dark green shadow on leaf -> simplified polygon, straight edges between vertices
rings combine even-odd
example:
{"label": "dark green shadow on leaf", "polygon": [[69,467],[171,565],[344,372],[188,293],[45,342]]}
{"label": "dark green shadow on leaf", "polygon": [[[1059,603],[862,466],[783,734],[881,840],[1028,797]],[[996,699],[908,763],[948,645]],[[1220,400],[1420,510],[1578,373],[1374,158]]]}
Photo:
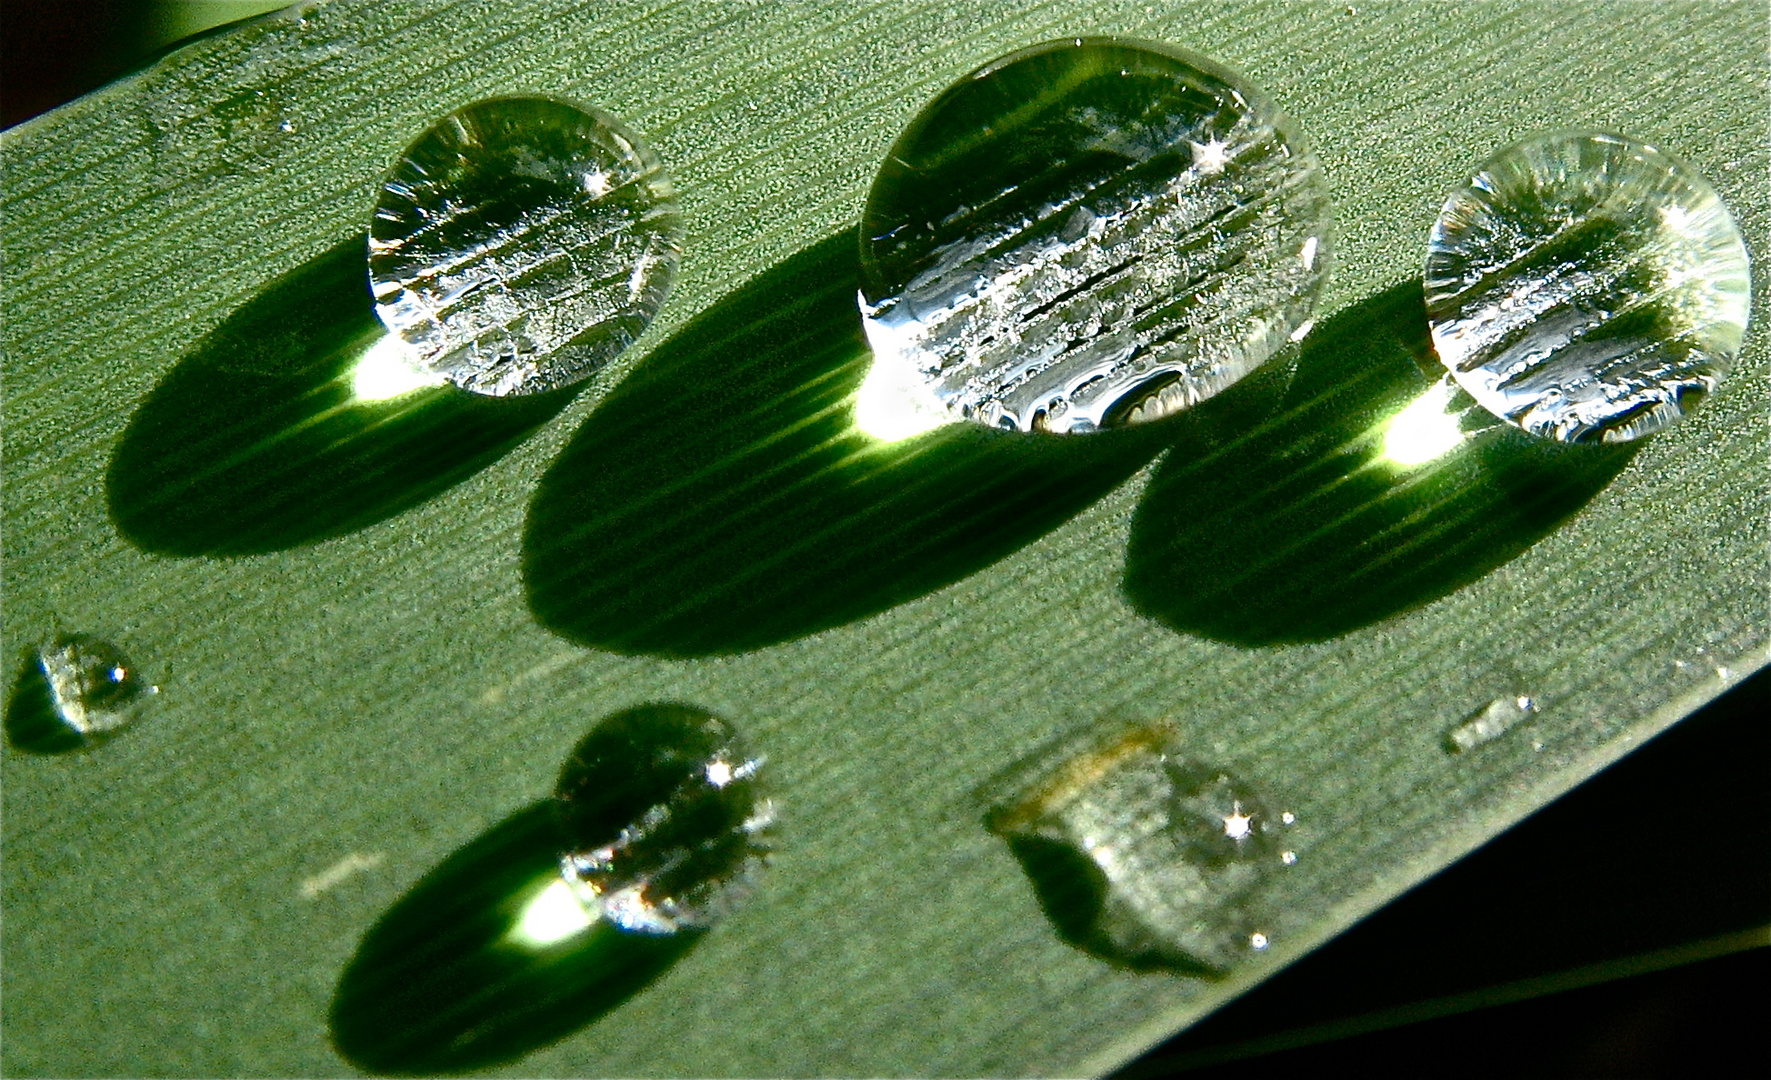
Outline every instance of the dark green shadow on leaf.
{"label": "dark green shadow on leaf", "polygon": [[1435,383],[1420,282],[1408,280],[1335,315],[1305,341],[1287,399],[1272,419],[1227,439],[1185,431],[1150,481],[1133,523],[1123,585],[1135,608],[1173,629],[1247,647],[1325,640],[1441,598],[1509,562],[1566,521],[1616,476],[1641,444],[1603,447],[1569,446],[1530,437],[1508,425],[1484,431],[1443,456],[1408,469],[1384,461],[1386,423]]}
{"label": "dark green shadow on leaf", "polygon": [[1156,454],[1172,432],[1164,423],[1082,437],[1024,435],[955,424],[896,444],[877,441],[855,427],[850,405],[871,363],[856,304],[858,274],[855,237],[846,232],[809,247],[730,295],[657,348],[587,420],[546,474],[530,508],[524,542],[524,570],[530,607],[542,624],[576,642],[618,652],[682,657],[731,653],[779,643],[872,615],[966,577],[1052,530],[1119,484]]}
{"label": "dark green shadow on leaf", "polygon": [[236,311],[177,364],[133,416],[106,474],[111,521],[126,539],[143,550],[177,556],[233,556],[281,550],[356,531],[422,503],[492,463],[565,406],[575,390],[507,399],[486,398],[439,386],[380,401],[359,401],[352,388],[353,367],[383,334],[368,291],[362,238],[352,237],[282,277]]}
{"label": "dark green shadow on leaf", "polygon": [[48,680],[34,653],[21,667],[9,694],[4,721],[6,740],[14,749],[37,754],[61,754],[85,748],[88,744],[79,734],[65,723],[57,712]]}
{"label": "dark green shadow on leaf", "polygon": [[514,1061],[593,1022],[645,987],[700,940],[699,930],[661,936],[620,932],[603,920],[544,944],[523,935],[526,911],[544,889],[562,882],[558,860],[562,845],[553,800],[541,800],[513,814],[447,858],[389,910],[366,935],[337,985],[330,1013],[330,1032],[336,1049],[356,1067],[378,1074],[425,1075],[459,1072]]}

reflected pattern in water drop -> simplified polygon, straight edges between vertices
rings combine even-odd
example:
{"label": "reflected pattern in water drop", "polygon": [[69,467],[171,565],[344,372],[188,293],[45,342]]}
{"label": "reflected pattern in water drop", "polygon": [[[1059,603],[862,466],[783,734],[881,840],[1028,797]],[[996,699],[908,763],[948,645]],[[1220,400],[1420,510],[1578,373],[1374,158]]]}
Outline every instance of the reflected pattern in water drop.
{"label": "reflected pattern in water drop", "polygon": [[18,747],[43,753],[95,746],[123,731],[138,719],[145,699],[159,690],[147,682],[116,645],[86,634],[63,634],[37,647],[17,682],[7,707],[6,725],[9,741]]}
{"label": "reflected pattern in water drop", "polygon": [[921,112],[894,145],[870,192],[862,225],[863,315],[876,358],[871,382],[902,401],[881,414],[924,416],[923,429],[960,418],[1013,430],[1079,432],[1171,414],[1228,387],[1304,331],[1329,264],[1329,207],[1318,163],[1293,124],[1244,78],[1198,55],[1169,47],[1116,39],[1073,39],[1031,47],[990,63],[952,86]]}
{"label": "reflected pattern in water drop", "polygon": [[473,103],[438,121],[407,149],[385,179],[370,229],[369,268],[379,315],[388,328],[416,348],[415,362],[473,392],[497,396],[541,392],[577,382],[595,373],[636,339],[662,304],[678,263],[681,229],[675,194],[654,151],[606,112],[546,98],[512,96]]}
{"label": "reflected pattern in water drop", "polygon": [[1159,725],[1095,730],[1033,756],[1005,783],[1004,799],[989,812],[988,827],[1005,838],[1034,883],[1042,905],[1064,939],[1102,957],[1130,967],[1168,967],[1196,973],[1220,972],[1270,942],[1254,892],[1268,874],[1298,862],[1296,850],[1282,841],[1297,819],[1289,810],[1275,813],[1259,795],[1225,770],[1184,757],[1173,730]]}
{"label": "reflected pattern in water drop", "polygon": [[1426,299],[1434,346],[1452,375],[1484,408],[1534,434],[1568,442],[1617,442],[1638,438],[1674,423],[1726,375],[1740,347],[1749,310],[1749,268],[1742,236],[1716,192],[1684,162],[1630,138],[1594,132],[1558,132],[1528,138],[1499,152],[1448,199],[1431,234],[1425,271]]}
{"label": "reflected pattern in water drop", "polygon": [[746,753],[729,724],[701,710],[681,705],[650,705],[629,710],[604,721],[578,745],[558,781],[556,800],[567,846],[560,869],[585,908],[624,930],[661,935],[711,925],[749,891],[771,848],[767,832],[774,819],[773,803],[760,791],[756,776],[763,759]]}
{"label": "reflected pattern in water drop", "polygon": [[1464,753],[1491,742],[1532,718],[1538,711],[1536,700],[1526,695],[1497,698],[1471,713],[1445,736],[1445,749],[1452,753]]}

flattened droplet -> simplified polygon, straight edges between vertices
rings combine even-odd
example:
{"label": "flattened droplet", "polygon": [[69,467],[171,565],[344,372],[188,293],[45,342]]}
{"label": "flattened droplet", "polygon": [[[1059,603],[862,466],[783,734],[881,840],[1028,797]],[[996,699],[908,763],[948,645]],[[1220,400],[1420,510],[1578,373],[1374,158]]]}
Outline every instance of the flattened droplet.
{"label": "flattened droplet", "polygon": [[138,718],[144,699],[159,690],[143,680],[133,665],[115,645],[86,634],[64,634],[39,646],[17,682],[7,708],[6,724],[9,740],[21,748],[45,753],[96,745],[123,731]]}
{"label": "flattened droplet", "polygon": [[1445,748],[1451,753],[1463,753],[1499,738],[1508,731],[1530,719],[1537,711],[1536,701],[1528,696],[1498,698],[1472,713],[1447,734]]}
{"label": "flattened droplet", "polygon": [[543,392],[588,378],[636,340],[664,301],[679,258],[681,228],[675,193],[655,153],[615,118],[599,110],[537,96],[489,99],[466,106],[433,125],[407,149],[385,179],[370,231],[369,266],[379,317],[415,349],[415,363],[473,392],[497,396]]}
{"label": "flattened droplet", "polygon": [[988,818],[988,827],[1006,839],[1040,893],[1041,902],[1065,939],[1097,955],[1133,967],[1170,967],[1197,972],[1220,972],[1269,941],[1251,895],[1266,873],[1296,864],[1296,852],[1278,841],[1297,819],[1289,812],[1274,813],[1248,786],[1221,769],[1183,757],[1174,731],[1159,726],[1101,728],[1034,756],[1019,768]]}
{"label": "flattened droplet", "polygon": [[862,311],[875,355],[875,381],[906,401],[883,413],[966,419],[1006,429],[1079,432],[1166,415],[1216,394],[1268,359],[1305,325],[1328,272],[1330,223],[1326,190],[1316,159],[1293,124],[1241,75],[1184,50],[1121,39],[1069,39],[1031,47],[992,62],[952,86],[921,112],[896,142],[871,190],[862,226]]}
{"label": "flattened droplet", "polygon": [[759,790],[756,774],[763,760],[744,751],[730,725],[703,710],[671,704],[637,707],[605,720],[581,742],[562,772],[555,794],[567,846],[560,868],[585,907],[625,930],[653,934],[710,926],[750,889],[770,850],[767,831],[774,817],[772,802]]}
{"label": "flattened droplet", "polygon": [[1748,318],[1750,282],[1747,254],[1739,231],[1714,189],[1683,161],[1634,139],[1598,132],[1554,132],[1514,143],[1483,164],[1469,184],[1450,195],[1430,236],[1425,273],[1426,301],[1435,349],[1449,372],[1485,409],[1529,432],[1565,442],[1622,442],[1664,429],[1717,385],[1734,363]]}

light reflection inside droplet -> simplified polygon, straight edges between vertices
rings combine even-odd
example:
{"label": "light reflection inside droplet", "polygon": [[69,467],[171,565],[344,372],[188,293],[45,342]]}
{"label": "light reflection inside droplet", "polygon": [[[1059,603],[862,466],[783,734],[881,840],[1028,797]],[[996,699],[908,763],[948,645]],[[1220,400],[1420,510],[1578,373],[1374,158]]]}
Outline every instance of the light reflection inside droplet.
{"label": "light reflection inside droplet", "polygon": [[530,948],[541,948],[558,943],[591,927],[598,918],[579,900],[568,882],[562,878],[551,882],[537,893],[525,906],[519,919],[507,936],[513,943]]}
{"label": "light reflection inside droplet", "polygon": [[418,367],[415,351],[399,336],[391,333],[384,335],[364,351],[351,370],[351,387],[354,398],[362,402],[389,400],[423,388],[443,385],[447,380],[443,375]]}
{"label": "light reflection inside droplet", "polygon": [[1384,442],[1383,457],[1391,463],[1405,468],[1420,465],[1449,453],[1464,441],[1465,435],[1461,429],[1461,414],[1446,411],[1457,387],[1447,379],[1437,382],[1389,421]]}

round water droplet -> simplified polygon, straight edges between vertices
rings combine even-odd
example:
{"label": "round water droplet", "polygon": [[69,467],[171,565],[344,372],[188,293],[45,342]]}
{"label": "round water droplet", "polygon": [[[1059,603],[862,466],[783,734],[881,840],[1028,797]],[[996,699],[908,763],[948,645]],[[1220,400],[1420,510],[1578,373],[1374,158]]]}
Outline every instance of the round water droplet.
{"label": "round water droplet", "polygon": [[1426,304],[1437,354],[1459,384],[1487,410],[1529,432],[1566,442],[1615,442],[1637,438],[1671,425],[1727,373],[1740,347],[1749,309],[1749,266],[1741,234],[1714,190],[1684,162],[1631,138],[1595,132],[1554,132],[1514,143],[1483,164],[1469,184],[1450,195],[1431,233],[1425,273]]}
{"label": "round water droplet", "polygon": [[652,149],[607,113],[547,98],[517,97],[477,101],[440,120],[407,149],[385,179],[370,229],[369,266],[379,317],[416,350],[414,362],[474,392],[497,396],[545,391],[586,379],[635,341],[663,302],[679,260],[681,227],[674,190]]}
{"label": "round water droplet", "polygon": [[1291,121],[1240,75],[1197,55],[1174,48],[1120,39],[1068,39],[1028,48],[992,62],[955,84],[922,111],[895,143],[870,192],[862,227],[863,313],[879,380],[911,398],[902,409],[1011,429],[1078,432],[1165,415],[1216,394],[1265,361],[1304,325],[1326,278],[1329,260],[1329,201],[1316,159]]}
{"label": "round water droplet", "polygon": [[773,809],[754,779],[763,759],[745,753],[729,725],[704,711],[681,705],[651,705],[628,710],[602,723],[581,742],[561,774],[555,794],[568,849],[561,859],[562,870],[584,904],[622,929],[658,935],[710,925],[743,895],[766,859]]}
{"label": "round water droplet", "polygon": [[6,724],[9,739],[19,747],[45,753],[96,745],[122,731],[138,718],[143,699],[159,689],[145,682],[131,663],[116,646],[87,634],[62,635],[38,647],[15,687],[7,709]]}

